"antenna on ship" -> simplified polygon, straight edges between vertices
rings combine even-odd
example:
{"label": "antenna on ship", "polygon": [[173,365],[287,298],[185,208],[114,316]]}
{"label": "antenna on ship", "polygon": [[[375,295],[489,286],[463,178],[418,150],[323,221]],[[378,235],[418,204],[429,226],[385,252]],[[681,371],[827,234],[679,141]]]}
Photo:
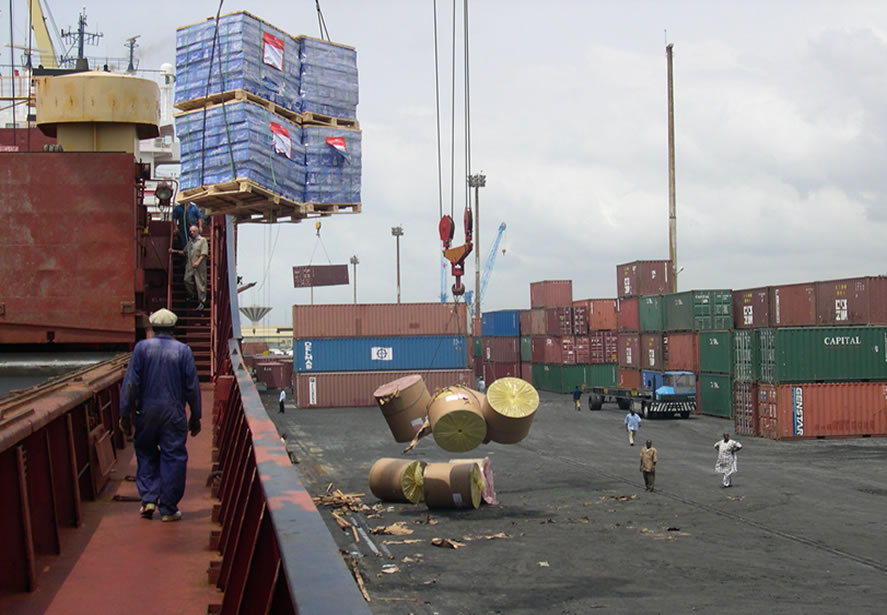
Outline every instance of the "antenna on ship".
{"label": "antenna on ship", "polygon": [[97,44],[103,33],[93,32],[86,32],[87,20],[85,6],[79,15],[77,30],[62,30],[61,37],[66,40],[72,40],[77,47],[77,55],[75,59],[68,55],[60,57],[60,64],[63,66],[69,66],[73,63],[76,70],[88,70],[88,61],[85,56],[84,48],[86,44]]}
{"label": "antenna on ship", "polygon": [[129,52],[128,56],[129,60],[127,71],[129,73],[135,73],[136,69],[136,63],[134,59],[134,50],[138,47],[137,40],[140,36],[139,34],[128,39],[124,45],[124,46],[128,48]]}
{"label": "antenna on ship", "polygon": [[669,256],[671,271],[671,292],[675,293],[678,289],[677,278],[678,273],[677,254],[676,219],[675,161],[674,116],[673,81],[673,44],[667,43],[667,30],[666,32],[667,83],[668,119],[668,183],[669,205]]}

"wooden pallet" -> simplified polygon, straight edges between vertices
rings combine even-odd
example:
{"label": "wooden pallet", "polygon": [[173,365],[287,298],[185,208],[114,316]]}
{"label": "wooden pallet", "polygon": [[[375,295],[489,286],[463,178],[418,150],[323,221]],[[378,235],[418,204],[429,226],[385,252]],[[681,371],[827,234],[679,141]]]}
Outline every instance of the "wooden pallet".
{"label": "wooden pallet", "polygon": [[[264,107],[271,112],[299,126],[302,122],[302,115],[298,113],[243,89],[237,89],[224,92],[212,94],[206,97],[177,103],[174,106],[184,112],[191,112],[204,108],[211,109],[231,101],[248,102]],[[175,115],[179,117],[185,113]]]}
{"label": "wooden pallet", "polygon": [[232,215],[238,223],[299,222],[304,219],[343,213],[359,213],[361,209],[360,203],[331,204],[327,203],[304,203],[292,200],[263,187],[251,180],[241,178],[234,181],[180,191],[178,198],[178,202],[192,202],[206,210],[209,215]]}
{"label": "wooden pallet", "polygon": [[358,121],[331,116],[309,111],[302,112],[302,123],[305,125],[313,125],[344,129],[359,130],[360,126]]}

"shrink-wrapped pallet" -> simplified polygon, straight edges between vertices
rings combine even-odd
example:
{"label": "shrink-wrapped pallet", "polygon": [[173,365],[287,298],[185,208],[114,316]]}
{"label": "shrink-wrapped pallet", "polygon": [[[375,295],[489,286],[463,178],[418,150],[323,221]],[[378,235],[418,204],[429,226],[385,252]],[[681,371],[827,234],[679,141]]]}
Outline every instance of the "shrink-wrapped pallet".
{"label": "shrink-wrapped pallet", "polygon": [[358,102],[358,73],[355,48],[308,37],[302,37],[301,44],[300,104],[303,110],[339,118],[356,119],[356,109]]}
{"label": "shrink-wrapped pallet", "polygon": [[305,125],[302,132],[305,152],[306,168],[305,202],[320,203],[359,203],[361,198],[361,177],[362,159],[361,132],[357,130]]}

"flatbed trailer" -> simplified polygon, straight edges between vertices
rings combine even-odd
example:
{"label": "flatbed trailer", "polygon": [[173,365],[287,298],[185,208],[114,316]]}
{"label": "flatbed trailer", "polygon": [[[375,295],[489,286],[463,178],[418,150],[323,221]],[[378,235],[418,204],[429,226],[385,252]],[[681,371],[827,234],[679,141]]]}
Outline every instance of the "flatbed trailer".
{"label": "flatbed trailer", "polygon": [[589,410],[600,410],[604,402],[615,402],[621,410],[633,409],[644,418],[667,418],[674,417],[687,418],[696,411],[695,373],[689,372],[665,372],[664,377],[666,383],[654,390],[623,387],[602,387],[598,386],[586,387]]}

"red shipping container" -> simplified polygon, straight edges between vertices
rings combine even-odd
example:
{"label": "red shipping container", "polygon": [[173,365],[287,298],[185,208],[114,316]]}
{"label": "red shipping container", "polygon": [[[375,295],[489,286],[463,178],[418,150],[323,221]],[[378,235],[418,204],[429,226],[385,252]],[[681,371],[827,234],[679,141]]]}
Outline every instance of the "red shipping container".
{"label": "red shipping container", "polygon": [[735,382],[733,394],[734,426],[734,431],[737,435],[758,436],[757,413],[758,385],[752,382]]}
{"label": "red shipping container", "polygon": [[618,379],[617,382],[618,386],[633,389],[641,389],[641,371],[637,369],[632,369],[621,367],[619,367],[617,374]]}
{"label": "red shipping container", "polygon": [[483,367],[484,363],[481,357],[475,357],[472,364],[474,376],[478,378],[483,378]]}
{"label": "red shipping container", "polygon": [[637,297],[643,295],[653,295],[670,293],[672,291],[670,281],[670,261],[650,260],[652,261],[636,261],[617,266],[617,296],[621,298],[626,297]]}
{"label": "red shipping container", "polygon": [[815,282],[816,293],[817,325],[878,325],[887,324],[887,277],[880,276]]}
{"label": "red shipping container", "polygon": [[[377,407],[373,393],[380,386],[411,374],[418,374],[422,376],[428,389],[432,394],[438,390],[454,384],[462,384],[474,388],[474,377],[471,370],[446,370],[382,372],[349,372],[303,373],[295,374],[294,383],[294,397],[299,408]],[[379,414],[380,426],[385,424],[381,412],[376,410]]]}
{"label": "red shipping container", "polygon": [[618,304],[617,323],[617,328],[620,332],[625,331],[639,331],[639,298],[635,297],[620,299]]}
{"label": "red shipping container", "polygon": [[520,334],[525,336],[527,335],[531,335],[531,310],[519,310],[519,322]]}
{"label": "red shipping container", "polygon": [[531,297],[530,304],[531,308],[562,307],[572,307],[572,280],[550,280],[544,281],[534,282],[530,284],[530,291]]}
{"label": "red shipping container", "polygon": [[753,289],[733,290],[733,310],[734,328],[740,329],[747,328],[762,328],[770,326],[770,291],[768,287],[762,287]]}
{"label": "red shipping container", "polygon": [[573,335],[571,308],[550,308],[545,310],[546,318],[546,325],[545,334],[553,336],[569,336]]}
{"label": "red shipping container", "polygon": [[462,303],[403,303],[399,304],[348,304],[326,305],[294,305],[292,309],[293,315],[293,335],[294,339],[313,338],[332,338],[402,336],[467,335],[467,318],[466,305]]}
{"label": "red shipping container", "polygon": [[589,336],[590,356],[590,363],[595,364],[610,364],[617,363],[618,359],[618,334],[610,331],[592,331]]}
{"label": "red shipping container", "polygon": [[757,413],[758,435],[770,439],[776,439],[777,427],[776,392],[777,385],[760,382],[758,386],[757,404],[756,409]]}
{"label": "red shipping container", "polygon": [[531,336],[531,355],[532,363],[545,363],[546,350],[546,346],[549,339],[547,336]]}
{"label": "red shipping container", "polygon": [[243,355],[257,355],[262,354],[268,351],[269,347],[267,342],[249,342],[243,341],[241,344],[241,350]]}
{"label": "red shipping container", "polygon": [[638,333],[620,333],[618,336],[618,366],[636,369],[640,369],[641,362],[640,353],[640,339]]}
{"label": "red shipping container", "polygon": [[549,336],[545,337],[534,337],[531,339],[532,363],[563,364],[575,364],[576,360],[575,358],[574,341],[571,336],[558,337]]}
{"label": "red shipping container", "polygon": [[588,336],[576,336],[574,339],[574,349],[576,357],[576,364],[585,365],[591,364],[591,357],[590,340]]}
{"label": "red shipping container", "polygon": [[617,330],[617,299],[591,299],[589,302],[588,316],[589,330]]}
{"label": "red shipping container", "polygon": [[521,378],[532,385],[532,364],[526,362],[521,364]]}
{"label": "red shipping container", "polygon": [[520,377],[521,373],[520,368],[520,363],[492,363],[488,362],[483,365],[484,381],[487,387],[497,379],[507,377]]}
{"label": "red shipping container", "polygon": [[589,331],[587,313],[587,306],[574,306],[572,309],[572,335],[587,335]]}
{"label": "red shipping container", "polygon": [[483,351],[482,349],[484,362],[492,362],[515,363],[520,361],[520,337],[487,337],[482,340]]}
{"label": "red shipping container", "polygon": [[[887,382],[854,382],[850,383],[828,383],[777,385],[770,387],[766,412],[770,424],[765,434],[762,422],[761,435],[775,439],[793,439],[831,437],[887,436]],[[761,397],[759,393],[759,420],[763,421],[765,411],[762,407]]]}
{"label": "red shipping container", "polygon": [[640,360],[642,369],[665,371],[663,337],[663,333],[645,333],[640,335]]}
{"label": "red shipping container", "polygon": [[547,325],[547,315],[545,309],[531,309],[533,310],[528,310],[529,314],[528,318],[529,322],[529,329],[525,332],[522,323],[521,326],[521,335],[542,336],[546,335]]}
{"label": "red shipping container", "polygon": [[770,327],[812,326],[816,325],[816,300],[815,283],[806,283],[776,286],[770,286]]}
{"label": "red shipping container", "polygon": [[666,355],[665,364],[665,369],[675,371],[684,371],[699,372],[698,347],[698,332],[677,332],[667,334],[663,341],[663,350]]}
{"label": "red shipping container", "polygon": [[565,336],[560,338],[561,354],[561,364],[570,365],[576,364],[575,341],[573,336]]}

